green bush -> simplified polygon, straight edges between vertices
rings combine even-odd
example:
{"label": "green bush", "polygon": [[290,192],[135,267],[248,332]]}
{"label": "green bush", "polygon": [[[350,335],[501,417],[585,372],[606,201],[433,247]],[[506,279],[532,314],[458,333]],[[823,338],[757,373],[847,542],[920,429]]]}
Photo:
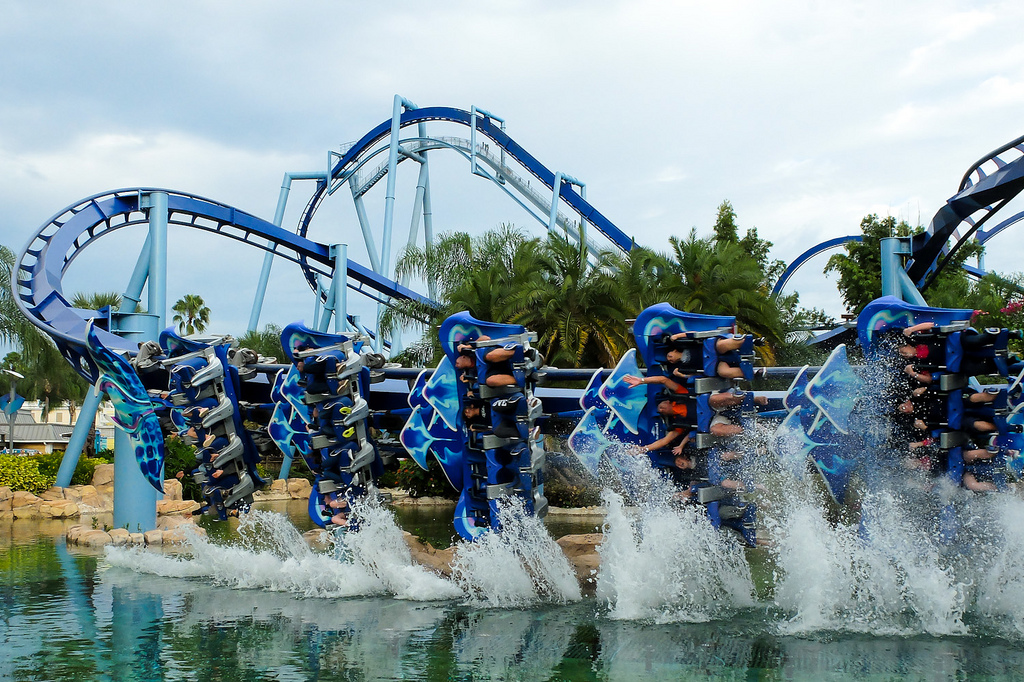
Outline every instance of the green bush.
{"label": "green bush", "polygon": [[195,448],[174,436],[165,439],[165,452],[164,469],[166,478],[175,478],[179,471],[183,473],[181,480],[183,490],[182,497],[186,500],[202,501],[201,491],[192,476],[192,472],[197,466],[196,461]]}
{"label": "green bush", "polygon": [[[70,485],[87,485],[91,484],[96,467],[101,464],[110,463],[103,459],[80,457],[77,463]],[[50,453],[42,453],[34,457],[38,461],[39,472],[55,483],[64,454],[61,450]]]}
{"label": "green bush", "polygon": [[545,483],[544,488],[544,494],[551,506],[563,508],[572,508],[596,506],[601,503],[601,491],[597,488],[580,485],[567,484],[556,480],[552,480]]}
{"label": "green bush", "polygon": [[381,487],[392,487],[406,490],[411,497],[421,497],[426,496],[456,499],[461,491],[457,491],[451,486],[440,465],[434,458],[429,458],[429,470],[425,471],[418,466],[414,461],[409,459],[401,460],[397,470],[387,471],[379,478],[378,483]]}
{"label": "green bush", "polygon": [[40,472],[37,457],[6,454],[0,454],[0,486],[5,486],[15,490],[23,490],[36,494],[43,492],[53,484],[54,479],[49,478]]}

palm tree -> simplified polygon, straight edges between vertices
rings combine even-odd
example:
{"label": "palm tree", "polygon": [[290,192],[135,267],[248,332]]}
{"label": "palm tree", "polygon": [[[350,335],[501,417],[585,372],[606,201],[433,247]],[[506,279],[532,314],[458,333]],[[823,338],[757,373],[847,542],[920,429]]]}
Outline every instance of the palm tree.
{"label": "palm tree", "polygon": [[110,292],[95,292],[91,294],[86,294],[82,292],[76,293],[71,302],[73,307],[86,310],[99,310],[104,307],[109,306],[114,309],[119,308],[122,302],[122,295],[116,292],[112,291]]}
{"label": "palm tree", "polygon": [[192,294],[186,294],[173,305],[172,309],[175,313],[172,319],[178,326],[180,332],[185,335],[190,335],[204,332],[210,320],[210,310],[205,304],[201,296]]}
{"label": "palm tree", "polygon": [[509,297],[508,302],[513,312],[511,319],[538,333],[538,342],[549,362],[574,366],[613,365],[629,344],[626,314],[620,287],[614,275],[614,260],[609,252],[598,254],[596,266],[589,265],[586,250],[559,233],[550,233],[538,254],[536,264]]}
{"label": "palm tree", "polygon": [[77,374],[63,357],[52,340],[33,325],[17,308],[10,284],[16,255],[5,246],[0,246],[0,340],[9,343],[18,349],[21,362],[20,369],[27,379],[19,383],[20,390],[27,398],[44,400],[47,412],[50,404],[69,401],[73,415],[75,401],[79,401],[84,397],[87,384]]}
{"label": "palm tree", "polygon": [[694,229],[685,240],[673,236],[669,240],[672,250],[664,283],[665,299],[679,309],[691,312],[718,315],[734,315],[740,327],[763,337],[774,343],[780,342],[782,334],[778,307],[765,290],[763,284],[763,274],[757,262],[737,244],[698,237]]}
{"label": "palm tree", "polygon": [[610,278],[614,281],[614,289],[619,299],[619,303],[627,318],[634,318],[643,309],[666,300],[664,289],[666,282],[666,277],[671,270],[667,256],[639,246],[634,246],[632,250],[625,254],[609,253],[607,259],[607,267],[600,270],[602,276]]}
{"label": "palm tree", "polygon": [[281,336],[282,328],[276,324],[268,323],[261,332],[256,330],[248,331],[238,338],[239,347],[251,349],[262,357],[271,358],[284,362],[285,354],[281,342]]}
{"label": "palm tree", "polygon": [[506,224],[477,237],[460,232],[442,233],[431,247],[408,247],[396,263],[396,278],[417,277],[434,283],[435,306],[409,301],[393,301],[382,317],[379,327],[387,335],[402,326],[419,325],[429,329],[454,312],[466,310],[480,319],[500,321],[508,318],[507,299],[510,291],[531,269],[532,254],[536,253],[540,241],[528,237],[512,225]]}
{"label": "palm tree", "polygon": [[0,341],[7,343],[19,343],[22,336],[31,326],[17,308],[11,286],[12,276],[16,255],[8,247],[0,245]]}

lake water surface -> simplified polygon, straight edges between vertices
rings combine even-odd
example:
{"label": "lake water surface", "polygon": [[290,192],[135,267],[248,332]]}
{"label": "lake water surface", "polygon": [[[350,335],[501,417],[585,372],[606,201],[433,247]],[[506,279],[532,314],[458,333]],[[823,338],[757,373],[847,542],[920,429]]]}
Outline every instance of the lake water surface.
{"label": "lake water surface", "polygon": [[[496,541],[480,543],[464,553],[453,579],[442,579],[410,563],[393,516],[386,510],[369,510],[364,529],[327,555],[311,551],[299,534],[310,526],[298,504],[260,511],[241,524],[220,525],[187,556],[121,548],[95,553],[66,548],[60,523],[12,522],[0,548],[0,680],[637,680],[1024,679],[1024,563],[1021,545],[978,551],[964,559],[950,560],[914,534],[896,529],[870,546],[856,540],[864,533],[825,523],[812,507],[789,506],[778,519],[773,549],[744,550],[710,530],[695,513],[671,509],[627,510],[611,496],[602,570],[595,594],[581,594],[543,525],[527,518]],[[442,544],[451,533],[447,511],[402,513],[398,522]],[[985,511],[1008,525],[1024,521],[1024,502],[992,499]],[[593,529],[593,519],[557,528],[556,534]]]}

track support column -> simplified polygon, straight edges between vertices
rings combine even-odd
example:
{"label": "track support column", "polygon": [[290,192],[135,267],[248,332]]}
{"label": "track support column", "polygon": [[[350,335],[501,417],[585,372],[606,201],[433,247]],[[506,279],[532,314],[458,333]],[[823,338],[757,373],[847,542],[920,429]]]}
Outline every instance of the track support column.
{"label": "track support column", "polygon": [[[273,241],[268,241],[267,248],[248,324],[248,331],[256,331],[265,297],[273,262],[275,245]],[[281,227],[289,195],[292,181],[296,179],[305,179],[326,180],[328,175],[326,172],[308,172],[304,173],[292,172],[286,172],[283,179],[273,222],[276,227]]]}
{"label": "track support column", "polygon": [[163,329],[166,323],[167,298],[166,293],[168,205],[168,195],[162,191],[143,196],[141,204],[149,209],[149,229],[150,255],[148,285],[148,313],[158,316],[158,328]]}
{"label": "track support column", "polygon": [[[156,504],[159,494],[146,480],[139,468],[131,441],[126,432],[118,427],[115,431],[114,492],[113,526],[126,528],[131,532],[143,532],[156,529]],[[168,195],[163,192],[154,192],[140,196],[140,208],[148,209],[150,256],[147,288],[149,314],[155,317],[157,331],[144,340],[155,340],[159,330],[164,328],[166,321],[167,302],[166,297],[168,202]]]}
{"label": "track support column", "polygon": [[55,486],[63,488],[69,487],[82,452],[88,438],[93,435],[95,419],[102,395],[95,387],[90,387],[78,413],[77,420],[58,471]]}
{"label": "track support column", "polygon": [[927,306],[927,303],[906,272],[903,267],[903,257],[911,255],[911,251],[909,239],[898,237],[880,239],[882,294],[895,296],[905,301],[916,305]]}

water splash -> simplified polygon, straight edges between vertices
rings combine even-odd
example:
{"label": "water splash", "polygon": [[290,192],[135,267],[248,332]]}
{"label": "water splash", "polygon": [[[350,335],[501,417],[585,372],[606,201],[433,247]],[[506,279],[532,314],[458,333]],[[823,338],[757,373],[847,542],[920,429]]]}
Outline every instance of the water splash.
{"label": "water splash", "polygon": [[304,597],[333,598],[390,594],[398,598],[426,601],[461,597],[463,593],[458,587],[415,564],[392,515],[377,505],[366,504],[354,510],[361,518],[361,532],[337,535],[345,545],[347,561],[339,561],[336,550],[325,554],[313,551],[285,516],[272,512],[254,511],[244,516],[238,530],[239,544],[219,545],[197,535],[189,539],[193,552],[188,556],[170,556],[135,548],[108,548],[106,557],[111,565],[163,576],[205,579],[214,584],[234,588],[285,592]]}
{"label": "water splash", "polygon": [[579,601],[582,597],[573,569],[561,549],[548,533],[541,520],[524,512],[522,502],[516,497],[507,497],[499,505],[499,516],[502,529],[501,533],[486,533],[474,542],[461,544],[452,565],[453,579],[469,594],[474,605],[495,608],[519,608],[543,602],[552,603],[565,603]]}
{"label": "water splash", "polygon": [[[973,583],[972,598],[972,611],[989,620],[992,626],[1003,635],[1018,639],[1024,635],[1024,501],[1014,496],[1006,495],[994,495],[975,499],[974,509],[978,520],[986,519],[997,541],[982,539],[977,548],[964,562],[963,570]],[[975,522],[970,529],[973,534],[983,524]]]}
{"label": "water splash", "polygon": [[628,511],[622,496],[607,489],[603,495],[608,512],[604,529],[604,541],[600,549],[602,559],[598,577],[598,597],[608,603],[610,616],[615,619],[650,619],[656,622],[701,622],[724,617],[754,603],[753,581],[739,542],[712,527],[702,508],[673,506],[673,485],[648,466],[645,460],[638,458],[628,473],[637,508]]}
{"label": "water splash", "polygon": [[966,603],[964,585],[956,579],[952,564],[945,558],[932,533],[908,512],[907,500],[887,491],[867,496],[862,503],[862,520],[860,526],[828,522],[821,506],[811,499],[791,496],[781,518],[767,520],[775,539],[776,582],[775,602],[792,615],[778,625],[787,634],[828,630],[869,633],[879,635],[909,635],[923,633],[938,635],[962,634],[967,631],[963,621]]}

